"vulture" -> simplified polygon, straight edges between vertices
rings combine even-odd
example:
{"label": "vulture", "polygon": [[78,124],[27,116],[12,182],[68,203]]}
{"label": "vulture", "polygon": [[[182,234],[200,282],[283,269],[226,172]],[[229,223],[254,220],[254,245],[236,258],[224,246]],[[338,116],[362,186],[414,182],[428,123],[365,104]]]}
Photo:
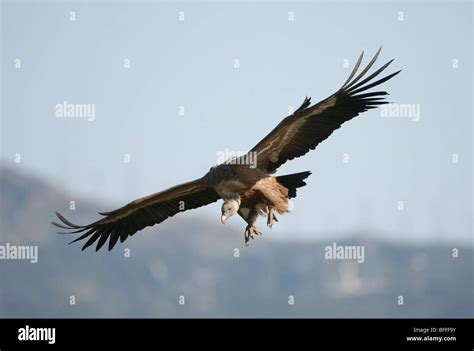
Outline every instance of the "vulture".
{"label": "vulture", "polygon": [[[280,176],[273,175],[281,165],[303,155],[314,149],[344,123],[366,111],[388,103],[384,97],[389,94],[384,91],[368,91],[397,75],[400,71],[389,74],[382,78],[378,77],[389,65],[393,60],[386,63],[372,73],[368,73],[378,58],[381,49],[380,47],[370,62],[358,73],[364,53],[362,52],[349,76],[341,88],[327,98],[315,104],[311,104],[311,99],[306,97],[300,107],[284,119],[245,155],[234,157],[212,168],[202,177],[135,200],[115,210],[108,212],[98,212],[103,217],[87,225],[78,225],[71,222],[58,212],[55,213],[62,223],[50,222],[56,226],[68,230],[59,234],[77,234],[73,242],[85,240],[82,251],[96,242],[96,252],[108,241],[108,250],[112,249],[120,238],[121,243],[142,229],[162,222],[178,213],[210,204],[222,199],[221,222],[225,223],[227,219],[237,213],[247,224],[244,235],[245,245],[261,232],[256,225],[257,218],[261,215],[267,217],[267,224],[270,229],[277,220],[276,214],[289,213],[288,200],[295,197],[297,189],[306,185],[305,180],[311,173],[309,171]],[[248,159],[255,160],[249,165]]]}

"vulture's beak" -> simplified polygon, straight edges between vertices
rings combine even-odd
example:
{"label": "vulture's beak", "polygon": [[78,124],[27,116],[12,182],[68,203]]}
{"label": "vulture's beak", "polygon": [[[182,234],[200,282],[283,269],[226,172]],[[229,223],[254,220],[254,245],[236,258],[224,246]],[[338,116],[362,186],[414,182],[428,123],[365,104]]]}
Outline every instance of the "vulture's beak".
{"label": "vulture's beak", "polygon": [[222,214],[221,219],[222,224],[225,224],[225,222],[227,218],[224,214],[223,216]]}

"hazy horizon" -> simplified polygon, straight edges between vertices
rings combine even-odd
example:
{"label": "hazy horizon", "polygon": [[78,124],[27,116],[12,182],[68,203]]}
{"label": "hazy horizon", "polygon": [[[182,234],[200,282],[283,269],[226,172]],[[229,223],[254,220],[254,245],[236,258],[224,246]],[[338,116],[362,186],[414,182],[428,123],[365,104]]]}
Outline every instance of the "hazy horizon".
{"label": "hazy horizon", "polygon": [[[385,117],[381,110],[370,111],[345,124],[312,152],[283,166],[277,174],[312,170],[307,186],[299,190],[292,213],[283,216],[272,230],[265,228],[264,234],[285,240],[295,233],[300,239],[336,237],[349,232],[377,233],[382,239],[412,243],[435,242],[460,242],[472,245],[472,3],[346,3],[123,3],[108,2],[90,3],[34,3],[2,1],[2,53],[1,162],[11,168],[39,177],[77,197],[95,200],[112,208],[91,208],[94,212],[113,209],[134,199],[203,175],[225,150],[247,152],[308,95],[315,103],[333,93],[345,81],[361,51],[365,49],[365,65],[382,43],[383,48],[376,67],[395,57],[387,73],[402,69],[402,73],[383,85],[391,101],[420,109],[405,117]],[[94,105],[94,118],[56,118],[56,106],[66,103]],[[179,216],[208,218],[219,227],[220,202]],[[243,232],[244,221],[234,217],[226,226]]]}
{"label": "hazy horizon", "polygon": [[[416,318],[470,318],[474,317],[473,167],[473,61],[472,2],[403,2],[331,1],[239,2],[97,1],[1,1],[0,214],[0,318],[308,318],[413,318],[411,326],[421,328]],[[100,240],[83,251],[87,239],[68,245],[81,234],[57,234],[62,230],[51,224],[57,210],[74,223],[85,225],[102,217],[96,213],[115,209],[135,199],[202,176],[228,152],[247,152],[309,95],[314,104],[335,92],[346,80],[363,49],[363,68],[382,44],[379,59],[369,74],[391,59],[396,59],[384,73],[403,71],[380,87],[394,104],[385,109],[370,110],[345,124],[314,150],[281,166],[277,176],[311,170],[306,186],[298,189],[289,214],[283,214],[270,230],[262,216],[257,223],[264,234],[244,246],[245,223],[238,215],[221,224],[221,202],[181,213],[118,242]],[[124,231],[118,227],[105,225],[115,238]],[[461,344],[464,332],[455,330]],[[92,238],[106,233],[99,230]]]}

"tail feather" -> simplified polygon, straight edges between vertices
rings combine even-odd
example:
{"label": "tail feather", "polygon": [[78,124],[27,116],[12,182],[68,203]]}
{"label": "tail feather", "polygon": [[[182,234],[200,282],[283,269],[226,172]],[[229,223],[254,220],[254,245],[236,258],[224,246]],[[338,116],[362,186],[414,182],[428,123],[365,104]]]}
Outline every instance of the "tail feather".
{"label": "tail feather", "polygon": [[312,173],[309,171],[305,171],[307,172],[302,172],[283,176],[279,176],[275,178],[279,183],[287,188],[289,192],[288,195],[289,198],[293,198],[296,197],[296,189],[304,186],[307,184],[303,181]]}

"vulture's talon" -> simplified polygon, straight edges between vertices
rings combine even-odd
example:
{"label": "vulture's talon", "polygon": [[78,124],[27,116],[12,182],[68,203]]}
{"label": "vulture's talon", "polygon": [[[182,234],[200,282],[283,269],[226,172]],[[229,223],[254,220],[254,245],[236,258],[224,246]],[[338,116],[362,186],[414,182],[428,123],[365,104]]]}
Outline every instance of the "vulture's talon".
{"label": "vulture's talon", "polygon": [[254,239],[254,235],[262,235],[262,233],[258,228],[256,225],[249,225],[246,227],[245,234],[245,245],[249,247],[249,243],[250,239]]}
{"label": "vulture's talon", "polygon": [[274,213],[274,210],[272,209],[270,209],[268,213],[267,220],[267,226],[270,228],[272,228],[273,224],[278,221]]}

